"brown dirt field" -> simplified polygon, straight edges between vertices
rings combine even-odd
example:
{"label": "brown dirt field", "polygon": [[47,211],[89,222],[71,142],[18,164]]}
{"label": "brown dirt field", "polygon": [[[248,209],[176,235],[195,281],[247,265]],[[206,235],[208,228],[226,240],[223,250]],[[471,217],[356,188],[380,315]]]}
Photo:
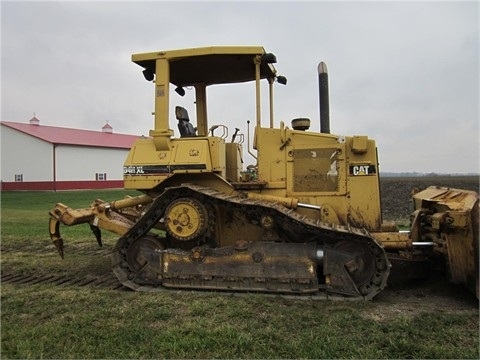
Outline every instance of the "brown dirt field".
{"label": "brown dirt field", "polygon": [[462,286],[449,283],[443,274],[438,273],[434,273],[426,279],[412,281],[402,284],[390,284],[372,300],[374,306],[371,311],[367,316],[377,321],[387,321],[399,316],[410,317],[423,312],[435,311],[436,312],[453,312],[460,313],[477,310],[478,312],[479,302],[475,295]]}
{"label": "brown dirt field", "polygon": [[380,177],[381,191],[381,200],[383,219],[389,221],[395,221],[408,219],[410,212],[410,193],[415,188],[422,190],[430,186],[438,186],[476,191],[479,192],[479,176],[459,176],[440,175],[436,176],[404,177]]}

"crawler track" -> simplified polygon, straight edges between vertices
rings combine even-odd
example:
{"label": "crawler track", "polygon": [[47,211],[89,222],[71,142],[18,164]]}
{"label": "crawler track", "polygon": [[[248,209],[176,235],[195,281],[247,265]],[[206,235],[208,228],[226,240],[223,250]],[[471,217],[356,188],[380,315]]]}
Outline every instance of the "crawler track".
{"label": "crawler track", "polygon": [[[185,184],[181,186],[169,188],[156,198],[149,210],[130,230],[127,234],[120,238],[112,254],[113,271],[124,286],[137,290],[144,291],[160,286],[187,288],[208,288],[268,291],[278,288],[279,283],[284,282],[283,278],[262,276],[263,289],[256,279],[243,276],[206,276],[202,275],[206,269],[197,266],[198,272],[184,273],[180,275],[166,276],[163,268],[165,256],[179,257],[185,264],[192,255],[187,252],[176,249],[166,249],[162,246],[155,247],[148,233],[162,218],[169,204],[180,197],[194,197],[202,203],[218,208],[231,209],[242,214],[253,222],[264,216],[270,216],[281,227],[279,231],[285,234],[296,234],[288,239],[288,243],[321,244],[325,252],[325,264],[321,264],[328,273],[328,284],[322,285],[309,284],[305,289],[354,298],[371,299],[385,287],[390,270],[390,264],[384,251],[366,230],[316,222],[282,206],[271,202],[246,199],[235,196],[228,196],[212,189],[190,184]],[[233,252],[231,248],[219,248],[217,252],[213,250],[208,254],[212,260]],[[357,268],[346,271],[347,266],[357,267],[361,263],[367,270],[360,280],[355,278]],[[141,260],[132,261],[132,252],[139,253],[142,247]],[[299,283],[304,283],[306,279],[293,279],[295,289]],[[142,238],[148,238],[144,245],[138,245]]]}

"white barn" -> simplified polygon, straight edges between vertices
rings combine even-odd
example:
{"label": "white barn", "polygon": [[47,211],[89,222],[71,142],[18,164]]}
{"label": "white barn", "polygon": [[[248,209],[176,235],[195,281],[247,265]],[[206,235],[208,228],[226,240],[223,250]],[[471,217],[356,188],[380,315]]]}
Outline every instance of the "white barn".
{"label": "white barn", "polygon": [[5,121],[1,121],[1,190],[62,190],[112,188],[123,188],[123,164],[130,148],[138,136],[122,134],[114,134],[111,126],[107,124],[99,131],[93,131],[40,125],[39,120],[34,116],[29,123],[20,123]]}

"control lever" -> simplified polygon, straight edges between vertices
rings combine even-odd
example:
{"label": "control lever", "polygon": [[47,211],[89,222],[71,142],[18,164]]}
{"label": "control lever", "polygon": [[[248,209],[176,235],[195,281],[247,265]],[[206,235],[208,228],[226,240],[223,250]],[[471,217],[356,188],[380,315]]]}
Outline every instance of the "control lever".
{"label": "control lever", "polygon": [[209,130],[211,134],[212,138],[214,135],[214,130],[215,130],[220,126],[216,125],[213,125]]}
{"label": "control lever", "polygon": [[235,131],[233,135],[232,134],[232,138],[231,143],[233,143],[236,137],[239,130],[240,130],[239,128],[235,128]]}

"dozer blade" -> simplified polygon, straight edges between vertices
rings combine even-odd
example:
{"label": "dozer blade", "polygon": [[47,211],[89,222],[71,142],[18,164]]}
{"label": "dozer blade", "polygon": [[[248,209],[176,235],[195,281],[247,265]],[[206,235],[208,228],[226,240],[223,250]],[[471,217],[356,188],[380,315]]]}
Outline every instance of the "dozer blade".
{"label": "dozer blade", "polygon": [[452,283],[464,285],[479,297],[479,200],[477,192],[450,188],[431,186],[413,196],[415,211],[412,216],[411,235],[413,242],[420,242],[429,241],[435,244],[434,251],[444,258],[449,279]]}

